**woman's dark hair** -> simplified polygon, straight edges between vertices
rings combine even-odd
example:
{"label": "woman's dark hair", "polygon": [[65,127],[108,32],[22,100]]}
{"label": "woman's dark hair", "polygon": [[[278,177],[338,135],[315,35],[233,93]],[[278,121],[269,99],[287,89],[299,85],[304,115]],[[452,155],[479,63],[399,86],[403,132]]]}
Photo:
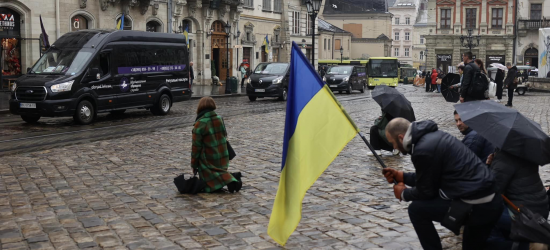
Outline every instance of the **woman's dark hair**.
{"label": "woman's dark hair", "polygon": [[216,109],[216,105],[214,100],[210,97],[204,97],[200,99],[197,109],[196,113],[198,114],[207,109],[214,110]]}

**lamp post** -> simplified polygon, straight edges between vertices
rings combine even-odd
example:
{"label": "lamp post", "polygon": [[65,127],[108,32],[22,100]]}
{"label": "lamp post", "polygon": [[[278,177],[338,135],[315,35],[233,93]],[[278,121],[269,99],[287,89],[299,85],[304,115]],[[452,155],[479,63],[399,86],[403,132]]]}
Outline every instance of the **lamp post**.
{"label": "lamp post", "polygon": [[343,48],[341,45],[340,49],[341,59],[341,65],[343,62]]}
{"label": "lamp post", "polygon": [[229,43],[231,28],[231,26],[228,21],[225,27],[226,37],[227,41],[226,46],[226,69],[227,67],[226,82],[225,93],[228,94],[232,93],[231,92],[230,79],[230,73],[229,64],[230,66],[229,59],[230,61],[229,54]]}
{"label": "lamp post", "polygon": [[426,49],[424,50],[425,62],[425,70],[427,70],[427,62],[428,50]]}
{"label": "lamp post", "polygon": [[315,20],[319,12],[322,1],[323,0],[307,0],[306,4],[308,13],[311,19],[311,23],[312,43],[312,57],[311,62],[313,67],[315,68],[314,60],[315,46],[315,29],[314,31],[315,25]]}
{"label": "lamp post", "polygon": [[[460,36],[461,45],[466,48],[469,48],[470,53],[473,47],[474,48],[479,46],[481,35],[473,36],[472,37],[473,31],[472,29],[468,29],[468,36]],[[476,41],[475,43],[474,39],[475,37]]]}

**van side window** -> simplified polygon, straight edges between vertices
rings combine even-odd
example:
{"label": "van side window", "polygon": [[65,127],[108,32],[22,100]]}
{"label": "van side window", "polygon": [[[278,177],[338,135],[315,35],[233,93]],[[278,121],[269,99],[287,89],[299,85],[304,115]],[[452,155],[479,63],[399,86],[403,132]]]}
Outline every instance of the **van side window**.
{"label": "van side window", "polygon": [[110,73],[110,53],[101,53],[94,58],[90,64],[89,69],[95,68],[99,69],[99,72],[101,76],[102,77]]}

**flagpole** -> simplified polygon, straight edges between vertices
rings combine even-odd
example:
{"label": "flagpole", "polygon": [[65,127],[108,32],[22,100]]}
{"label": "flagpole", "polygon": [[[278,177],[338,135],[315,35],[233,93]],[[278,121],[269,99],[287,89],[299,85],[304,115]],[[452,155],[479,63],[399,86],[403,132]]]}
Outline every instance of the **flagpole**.
{"label": "flagpole", "polygon": [[[358,132],[359,135],[363,140],[367,146],[371,151],[374,155],[378,162],[379,162],[383,169],[387,167],[379,155],[377,154],[372,146],[361,132]],[[394,184],[398,184],[396,180],[394,178]]]}

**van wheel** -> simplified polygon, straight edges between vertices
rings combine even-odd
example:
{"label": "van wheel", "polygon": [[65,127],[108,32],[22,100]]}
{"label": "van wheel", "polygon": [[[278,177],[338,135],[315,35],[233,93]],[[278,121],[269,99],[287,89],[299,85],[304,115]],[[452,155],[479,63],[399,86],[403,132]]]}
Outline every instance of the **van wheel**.
{"label": "van wheel", "polygon": [[365,84],[362,84],[362,87],[360,91],[362,93],[366,92],[365,91]]}
{"label": "van wheel", "polygon": [[151,108],[151,112],[155,115],[165,115],[169,113],[171,106],[171,101],[170,97],[166,94],[162,94],[157,103]]}
{"label": "van wheel", "polygon": [[40,116],[33,116],[21,115],[21,118],[27,123],[33,124],[37,122],[40,118]]}
{"label": "van wheel", "polygon": [[110,114],[115,115],[121,115],[125,113],[126,109],[122,109],[120,110],[116,110],[110,111]]}
{"label": "van wheel", "polygon": [[348,85],[348,87],[346,91],[347,94],[351,94],[352,90],[352,86],[350,82]]}
{"label": "van wheel", "polygon": [[287,88],[283,88],[283,92],[281,96],[277,99],[280,101],[286,101],[287,99],[288,92]]}
{"label": "van wheel", "polygon": [[86,100],[82,100],[77,106],[77,108],[73,117],[76,122],[80,124],[85,125],[90,124],[94,119],[96,114],[95,111],[94,107],[90,102]]}
{"label": "van wheel", "polygon": [[256,101],[257,97],[255,96],[248,96],[249,100],[252,102]]}
{"label": "van wheel", "polygon": [[525,88],[518,88],[517,91],[519,95],[524,95],[526,91]]}

